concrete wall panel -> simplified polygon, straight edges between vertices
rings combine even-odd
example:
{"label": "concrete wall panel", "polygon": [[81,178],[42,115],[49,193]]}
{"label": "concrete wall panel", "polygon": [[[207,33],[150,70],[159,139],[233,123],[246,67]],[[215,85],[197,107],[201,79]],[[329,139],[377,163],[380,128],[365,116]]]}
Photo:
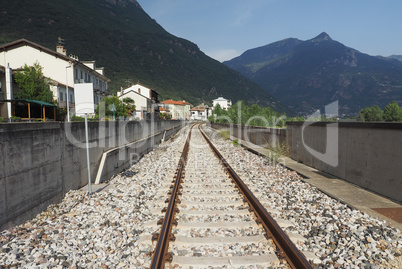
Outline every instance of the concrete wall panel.
{"label": "concrete wall panel", "polygon": [[[261,146],[266,146],[268,141],[275,141],[286,142],[290,149],[290,155],[292,159],[330,174],[402,203],[402,123],[360,123],[356,122],[350,123],[343,122],[337,123],[331,123],[317,122],[313,123],[293,122],[287,122],[287,129],[277,129],[257,127],[211,123],[212,128],[230,130],[231,135]],[[331,146],[337,149],[336,164],[325,161],[321,154],[331,153]],[[338,139],[327,139],[328,134],[336,133]]]}
{"label": "concrete wall panel", "polygon": [[[83,122],[75,122],[71,123],[28,123],[0,124],[0,230],[9,227],[37,214],[50,204],[56,202],[63,197],[65,193],[72,189],[77,189],[84,186],[88,183],[88,176],[85,143],[85,128]],[[180,121],[135,121],[123,122],[89,122],[89,141],[92,145],[90,149],[91,168],[91,177],[94,182],[101,158],[103,153],[109,150],[141,139],[159,133],[156,137],[150,137],[133,148],[123,148],[116,152],[116,156],[107,161],[105,173],[109,178],[127,167],[132,163],[130,159],[132,152],[141,156],[151,150],[162,138],[164,130],[169,129],[169,134],[166,138],[178,131],[184,124]]]}
{"label": "concrete wall panel", "polygon": [[[331,165],[307,151],[306,145],[317,151],[324,153],[327,145],[327,136],[331,123],[315,123],[303,129],[303,123],[299,122],[288,122],[287,126],[288,134],[287,140],[291,147],[291,158],[325,172],[346,180],[357,185],[402,203],[402,165],[400,165],[402,158],[402,123],[338,123],[336,127],[339,137],[338,141],[331,141],[328,143],[333,143],[337,142],[338,156],[338,162],[337,166]],[[301,138],[304,131],[304,144]]]}
{"label": "concrete wall panel", "polygon": [[211,127],[215,129],[224,129],[229,130],[231,135],[252,143],[256,145],[265,146],[269,144],[278,143],[286,143],[286,129],[271,128],[267,128],[255,126],[249,126],[233,125],[217,123],[211,123]]}

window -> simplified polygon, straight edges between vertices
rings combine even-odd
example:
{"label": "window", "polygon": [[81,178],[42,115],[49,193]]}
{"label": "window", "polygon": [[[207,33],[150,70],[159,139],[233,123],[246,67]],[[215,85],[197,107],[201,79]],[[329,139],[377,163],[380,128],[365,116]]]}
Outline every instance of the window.
{"label": "window", "polygon": [[83,78],[83,71],[82,70],[80,72],[81,76],[80,76],[82,80]]}

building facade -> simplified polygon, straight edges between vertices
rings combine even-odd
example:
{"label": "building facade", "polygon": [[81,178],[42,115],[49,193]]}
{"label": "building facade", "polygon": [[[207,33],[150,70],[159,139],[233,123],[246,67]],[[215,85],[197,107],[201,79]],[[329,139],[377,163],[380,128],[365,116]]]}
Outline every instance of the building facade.
{"label": "building facade", "polygon": [[222,109],[227,110],[231,107],[232,103],[231,104],[231,100],[226,99],[222,97],[220,97],[218,98],[213,100],[213,108],[214,108],[219,104]]}
{"label": "building facade", "polygon": [[212,114],[211,110],[207,105],[201,104],[197,106],[191,109],[190,108],[191,116],[191,120],[195,120],[206,121],[211,114]]}
{"label": "building facade", "polygon": [[95,61],[79,61],[77,57],[73,55],[67,56],[67,52],[62,45],[57,46],[55,51],[52,50],[25,39],[21,39],[5,45],[0,46],[0,79],[1,85],[0,96],[0,115],[4,118],[8,118],[12,115],[10,102],[1,102],[3,100],[12,100],[18,91],[18,86],[13,81],[13,74],[25,66],[33,66],[36,62],[42,67],[44,76],[50,79],[51,83],[50,87],[53,94],[54,99],[58,101],[59,106],[64,108],[69,107],[71,114],[82,115],[86,113],[94,114],[95,107],[104,96],[108,95],[108,82],[111,82],[104,74],[104,69],[97,67]]}
{"label": "building facade", "polygon": [[145,118],[147,114],[153,113],[157,107],[156,105],[158,102],[158,94],[155,90],[151,89],[139,84],[135,84],[117,93],[118,98],[123,101],[124,99],[128,97],[134,100],[136,108],[135,115],[132,116],[136,119],[140,119],[140,120]]}
{"label": "building facade", "polygon": [[182,120],[190,120],[191,115],[190,108],[191,104],[187,102],[183,101],[166,100],[166,101],[161,102],[161,106],[164,108],[169,110],[173,119]]}

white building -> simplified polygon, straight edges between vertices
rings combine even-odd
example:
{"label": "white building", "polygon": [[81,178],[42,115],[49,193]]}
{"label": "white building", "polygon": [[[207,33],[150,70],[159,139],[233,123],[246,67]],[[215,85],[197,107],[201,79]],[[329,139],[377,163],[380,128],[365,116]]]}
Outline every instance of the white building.
{"label": "white building", "polygon": [[[52,81],[51,89],[53,93],[54,99],[58,101],[60,107],[67,107],[67,97],[71,114],[82,115],[85,113],[94,113],[95,107],[104,96],[108,95],[108,90],[107,85],[110,80],[104,76],[104,69],[97,67],[95,61],[79,61],[77,57],[73,55],[68,56],[65,48],[60,45],[56,47],[56,52],[28,40],[22,39],[5,45],[0,46],[0,115],[4,118],[8,118],[12,115],[10,102],[1,102],[1,100],[12,100],[19,89],[17,85],[13,82],[12,75],[17,71],[25,66],[32,66],[37,62],[43,69],[43,74]],[[67,94],[66,85],[68,85],[68,97]]]}
{"label": "white building", "polygon": [[231,107],[232,103],[231,104],[231,100],[228,100],[222,97],[217,98],[219,99],[214,99],[213,102],[213,108],[214,108],[219,104],[222,109],[227,110]]}
{"label": "white building", "polygon": [[135,84],[117,93],[118,98],[123,101],[123,99],[128,97],[134,100],[136,108],[136,112],[133,116],[137,119],[143,119],[148,114],[154,112],[155,107],[158,102],[158,94],[155,90],[151,89],[139,84]]}
{"label": "white building", "polygon": [[191,104],[187,102],[183,101],[166,100],[166,101],[161,102],[162,107],[169,110],[173,119],[182,120],[189,120],[191,115],[190,110],[190,108]]}
{"label": "white building", "polygon": [[211,114],[212,114],[211,110],[207,105],[201,104],[197,106],[191,109],[190,108],[191,116],[191,120],[195,120],[206,121]]}

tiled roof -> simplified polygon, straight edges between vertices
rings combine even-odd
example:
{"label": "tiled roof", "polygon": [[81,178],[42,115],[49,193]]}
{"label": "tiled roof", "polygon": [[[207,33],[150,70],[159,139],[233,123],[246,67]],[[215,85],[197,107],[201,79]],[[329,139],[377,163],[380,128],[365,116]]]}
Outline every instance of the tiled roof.
{"label": "tiled roof", "polygon": [[159,110],[160,111],[170,112],[170,110],[160,107]]}
{"label": "tiled roof", "polygon": [[197,107],[194,108],[189,110],[192,111],[205,111],[205,108]]}
{"label": "tiled roof", "polygon": [[163,101],[160,103],[166,104],[181,105],[190,105],[190,103],[183,101],[175,101],[170,99],[170,100]]}

